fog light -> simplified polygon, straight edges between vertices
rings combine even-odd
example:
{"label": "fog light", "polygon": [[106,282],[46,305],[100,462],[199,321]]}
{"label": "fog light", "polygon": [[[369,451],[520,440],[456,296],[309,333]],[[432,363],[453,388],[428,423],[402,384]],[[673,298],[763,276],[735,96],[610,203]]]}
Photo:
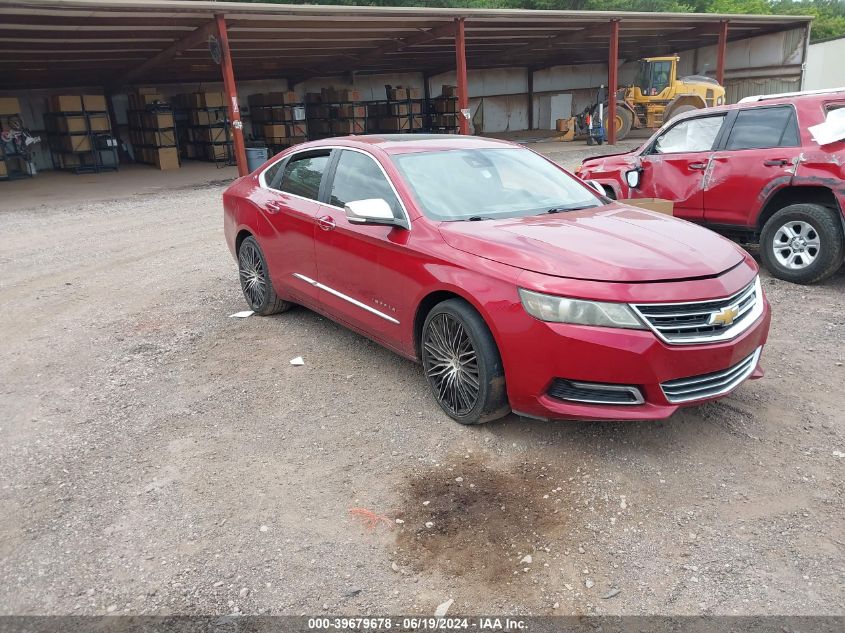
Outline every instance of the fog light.
{"label": "fog light", "polygon": [[554,380],[548,391],[548,395],[557,399],[575,402],[594,404],[617,405],[635,405],[644,403],[644,399],[639,388],[635,386],[598,383],[577,382],[558,378]]}

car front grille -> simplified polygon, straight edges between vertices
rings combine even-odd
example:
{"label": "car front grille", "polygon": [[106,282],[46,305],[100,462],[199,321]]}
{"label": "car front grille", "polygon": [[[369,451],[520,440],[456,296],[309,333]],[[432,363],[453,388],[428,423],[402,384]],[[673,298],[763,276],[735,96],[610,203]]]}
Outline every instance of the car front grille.
{"label": "car front grille", "polygon": [[674,379],[660,384],[666,399],[671,403],[680,403],[707,398],[724,394],[734,389],[751,375],[756,367],[763,347],[759,347],[753,353],[734,365],[724,370],[680,379]]}
{"label": "car front grille", "polygon": [[688,344],[703,343],[726,340],[733,338],[750,327],[763,312],[763,298],[758,278],[740,291],[726,298],[706,301],[675,303],[661,303],[635,304],[631,306],[662,341],[671,344]]}
{"label": "car front grille", "polygon": [[558,378],[554,380],[548,392],[551,397],[562,400],[594,404],[633,405],[642,404],[644,400],[640,391],[636,386],[595,383],[576,382]]}

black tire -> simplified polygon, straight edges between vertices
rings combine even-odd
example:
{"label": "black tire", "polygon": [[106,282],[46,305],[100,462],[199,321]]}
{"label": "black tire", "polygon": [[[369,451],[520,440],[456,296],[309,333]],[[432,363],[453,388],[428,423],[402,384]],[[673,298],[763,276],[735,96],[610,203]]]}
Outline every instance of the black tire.
{"label": "black tire", "polygon": [[290,309],[291,304],[280,299],[277,295],[272,285],[266,260],[260,247],[254,237],[248,235],[239,246],[238,255],[239,276],[243,293],[246,300],[253,312],[261,316],[266,316],[282,312]]}
{"label": "black tire", "polygon": [[695,105],[686,104],[684,105],[680,105],[672,109],[666,117],[664,111],[664,118],[663,123],[667,122],[673,119],[678,115],[698,109]]}
{"label": "black tire", "polygon": [[[627,136],[631,129],[633,124],[633,115],[630,110],[623,106],[617,104],[616,111],[616,116],[613,122],[616,124],[616,141],[622,140]],[[609,137],[609,131],[611,122],[606,111],[604,124],[606,132]]]}
{"label": "black tire", "polygon": [[423,325],[420,343],[420,354],[425,375],[434,396],[443,411],[459,423],[467,425],[481,424],[507,415],[510,410],[506,392],[504,370],[497,346],[485,322],[472,306],[462,299],[450,299],[435,306],[428,314]]}
{"label": "black tire", "polygon": [[[820,205],[807,203],[790,205],[778,211],[767,221],[762,230],[760,244],[760,254],[765,267],[777,278],[799,284],[811,284],[821,281],[836,272],[842,264],[845,253],[845,239],[841,222],[835,211]],[[799,242],[797,247],[800,251],[793,249],[790,235],[803,236],[803,244]],[[800,267],[791,269],[788,265],[790,256],[794,259],[793,264]],[[813,248],[810,244],[815,244],[815,253]],[[811,255],[813,261],[807,261]]]}

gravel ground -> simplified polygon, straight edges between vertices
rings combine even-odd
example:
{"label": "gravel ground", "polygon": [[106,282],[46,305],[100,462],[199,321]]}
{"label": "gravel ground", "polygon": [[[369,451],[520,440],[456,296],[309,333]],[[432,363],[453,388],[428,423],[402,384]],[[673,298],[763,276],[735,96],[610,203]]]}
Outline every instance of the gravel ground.
{"label": "gravel ground", "polygon": [[[465,429],[446,418],[429,396],[419,367],[302,308],[270,318],[228,319],[244,307],[233,262],[222,240],[220,184],[111,201],[0,213],[0,333],[4,350],[0,365],[0,614],[429,613],[450,598],[453,613],[576,614],[844,614],[845,544],[842,471],[845,448],[845,272],[819,287],[800,287],[763,277],[774,310],[773,331],[763,358],[767,378],[747,384],[721,402],[684,410],[661,423],[542,423],[511,417],[485,426]],[[288,363],[302,355],[304,367]]]}

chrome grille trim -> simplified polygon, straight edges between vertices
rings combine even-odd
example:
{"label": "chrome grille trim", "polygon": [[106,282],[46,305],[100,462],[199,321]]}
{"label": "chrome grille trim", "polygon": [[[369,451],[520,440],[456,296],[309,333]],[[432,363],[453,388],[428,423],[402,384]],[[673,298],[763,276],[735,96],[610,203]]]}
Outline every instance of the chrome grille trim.
{"label": "chrome grille trim", "polygon": [[667,381],[661,384],[661,388],[668,402],[675,404],[703,399],[725,394],[733,390],[748,378],[756,368],[763,348],[759,346],[753,353],[734,365],[724,370],[710,373]]}
{"label": "chrome grille trim", "polygon": [[[753,325],[763,313],[763,297],[759,276],[736,294],[721,299],[687,302],[631,304],[631,308],[654,333],[665,343],[676,345],[709,343],[733,339]],[[736,308],[738,312],[731,325],[710,324],[711,317],[728,308]]]}

